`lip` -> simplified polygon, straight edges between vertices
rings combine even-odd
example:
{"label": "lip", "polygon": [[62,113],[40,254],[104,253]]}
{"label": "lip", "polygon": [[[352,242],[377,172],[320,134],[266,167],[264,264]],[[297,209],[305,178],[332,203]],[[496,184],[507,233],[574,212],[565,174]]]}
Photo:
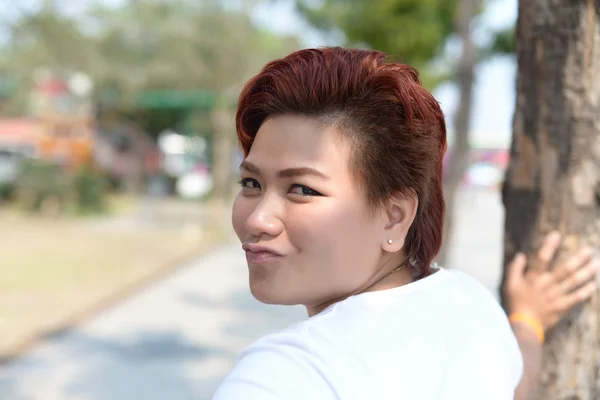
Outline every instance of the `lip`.
{"label": "lip", "polygon": [[245,243],[241,246],[246,252],[257,253],[261,253],[263,252],[270,253],[276,256],[284,256],[281,253],[267,246],[262,245],[255,243]]}
{"label": "lip", "polygon": [[283,256],[282,254],[269,247],[261,245],[254,243],[244,243],[242,246],[246,253],[246,259],[249,264],[258,264],[267,263],[275,260]]}

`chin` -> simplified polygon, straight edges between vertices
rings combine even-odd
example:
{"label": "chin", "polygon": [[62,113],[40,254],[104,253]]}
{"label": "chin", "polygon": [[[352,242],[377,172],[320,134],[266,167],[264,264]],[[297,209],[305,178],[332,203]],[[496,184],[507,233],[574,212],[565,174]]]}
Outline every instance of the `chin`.
{"label": "chin", "polygon": [[281,290],[277,290],[271,286],[269,288],[259,284],[257,285],[250,282],[250,290],[253,297],[260,302],[265,304],[274,305],[295,305],[302,304],[302,301],[298,299],[295,299],[287,293]]}

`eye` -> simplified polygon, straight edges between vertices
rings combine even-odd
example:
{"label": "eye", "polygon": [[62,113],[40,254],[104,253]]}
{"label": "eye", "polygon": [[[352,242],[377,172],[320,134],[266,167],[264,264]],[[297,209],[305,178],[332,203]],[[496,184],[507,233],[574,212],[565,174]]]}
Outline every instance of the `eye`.
{"label": "eye", "polygon": [[259,183],[256,179],[250,178],[244,178],[239,181],[238,182],[242,189],[259,189],[261,188]]}
{"label": "eye", "polygon": [[289,192],[291,193],[300,195],[305,196],[322,196],[322,194],[311,188],[303,185],[295,184],[293,184]]}

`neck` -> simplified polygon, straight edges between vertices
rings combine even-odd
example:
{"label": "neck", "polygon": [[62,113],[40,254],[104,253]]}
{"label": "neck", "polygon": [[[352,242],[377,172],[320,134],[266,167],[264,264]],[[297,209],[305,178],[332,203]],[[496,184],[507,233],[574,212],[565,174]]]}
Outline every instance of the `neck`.
{"label": "neck", "polygon": [[391,268],[384,268],[371,279],[369,280],[358,289],[345,295],[322,303],[314,306],[306,306],[309,318],[321,312],[330,306],[346,299],[351,296],[363,293],[384,290],[402,286],[407,284],[413,282],[412,270],[409,268],[405,268],[394,271],[395,267]]}

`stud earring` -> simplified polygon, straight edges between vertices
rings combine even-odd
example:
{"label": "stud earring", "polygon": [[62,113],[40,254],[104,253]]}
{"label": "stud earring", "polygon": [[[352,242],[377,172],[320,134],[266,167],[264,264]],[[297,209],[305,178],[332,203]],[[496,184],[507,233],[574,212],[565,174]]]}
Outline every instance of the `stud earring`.
{"label": "stud earring", "polygon": [[388,239],[387,243],[390,244],[394,243],[393,242],[392,239]]}

